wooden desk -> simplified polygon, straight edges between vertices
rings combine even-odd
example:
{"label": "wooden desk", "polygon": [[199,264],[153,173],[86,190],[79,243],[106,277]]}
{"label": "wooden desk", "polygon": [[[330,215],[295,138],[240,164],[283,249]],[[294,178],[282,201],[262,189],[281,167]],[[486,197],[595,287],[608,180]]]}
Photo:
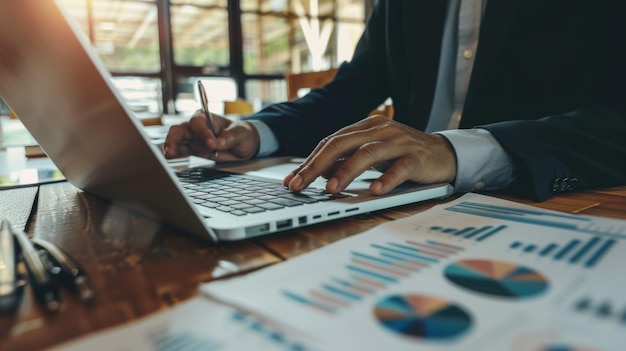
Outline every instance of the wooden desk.
{"label": "wooden desk", "polygon": [[[383,222],[404,217],[425,210],[442,201],[431,201],[300,229],[252,240],[214,245],[184,235],[87,195],[66,183],[55,183],[41,186],[0,191],[0,213],[33,236],[49,240],[57,244],[82,265],[89,274],[98,299],[91,305],[85,305],[64,291],[61,311],[53,315],[47,313],[33,302],[31,292],[27,287],[20,308],[15,315],[0,316],[0,350],[36,350],[132,320],[165,308],[198,293],[198,284],[233,274],[243,274],[293,257],[366,230]],[[626,218],[626,187],[561,195],[535,206],[574,213],[622,218]]]}

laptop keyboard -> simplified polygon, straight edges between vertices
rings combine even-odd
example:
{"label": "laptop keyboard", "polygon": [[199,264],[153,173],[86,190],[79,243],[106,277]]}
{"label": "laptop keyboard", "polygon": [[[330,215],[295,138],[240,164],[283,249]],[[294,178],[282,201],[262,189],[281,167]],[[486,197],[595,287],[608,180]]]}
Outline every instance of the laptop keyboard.
{"label": "laptop keyboard", "polygon": [[308,188],[298,193],[293,192],[279,183],[260,180],[238,174],[207,168],[194,168],[182,171],[176,173],[182,182],[185,194],[190,197],[194,203],[220,211],[240,216],[307,204],[334,199],[348,197],[344,194],[330,194],[324,189]]}

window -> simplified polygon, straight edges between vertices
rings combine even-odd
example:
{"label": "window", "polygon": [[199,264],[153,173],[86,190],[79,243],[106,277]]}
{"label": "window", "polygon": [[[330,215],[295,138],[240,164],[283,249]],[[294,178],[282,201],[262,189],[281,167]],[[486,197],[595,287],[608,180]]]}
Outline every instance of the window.
{"label": "window", "polygon": [[[156,72],[160,71],[159,42],[157,23],[157,10],[156,1],[98,0],[58,0],[68,14],[75,18],[89,37],[100,57],[111,71],[150,72]],[[88,20],[91,15],[92,21]]]}
{"label": "window", "polygon": [[235,82],[232,78],[224,77],[187,77],[180,80],[178,83],[179,88],[176,100],[176,109],[180,112],[189,115],[202,107],[198,104],[199,98],[196,86],[198,80],[202,81],[204,86],[209,104],[208,107],[211,112],[219,114],[223,114],[224,108],[224,101],[234,101],[237,97],[237,87]]}
{"label": "window", "polygon": [[114,77],[114,82],[133,111],[139,114],[155,115],[164,111],[162,104],[162,85],[160,77],[161,66],[158,25],[158,9],[156,1],[100,0],[57,0],[67,13],[76,20],[91,41],[97,53]]}
{"label": "window", "polygon": [[179,65],[200,66],[205,67],[205,71],[219,72],[219,68],[228,68],[229,61],[228,13],[225,0],[185,1],[172,1],[171,12],[171,22],[175,63]]}
{"label": "window", "polygon": [[290,45],[294,37],[302,37],[302,33],[296,30],[294,31],[289,20],[284,17],[271,14],[267,15],[262,15],[254,13],[243,13],[242,18],[243,41],[244,63],[244,72],[248,74],[280,74],[290,71],[291,52]]}
{"label": "window", "polygon": [[268,80],[254,79],[248,79],[245,86],[247,99],[253,106],[255,111],[257,111],[273,102],[283,101],[287,101],[287,90],[286,81],[283,79]]}
{"label": "window", "polygon": [[350,57],[364,27],[365,5],[363,1],[355,0],[241,0],[244,60],[245,72],[251,74],[298,72],[324,70],[337,65]]}
{"label": "window", "polygon": [[327,69],[349,59],[362,32],[367,9],[371,8],[375,0],[56,0],[70,16],[75,18],[114,77],[115,82],[133,110],[139,113],[185,113],[197,109],[193,87],[196,80],[201,79],[208,84],[208,91],[228,92],[212,98],[214,112],[221,112],[221,101],[241,97],[251,102],[257,109],[270,103],[285,100],[286,96],[284,77],[286,73]]}
{"label": "window", "polygon": [[139,114],[146,114],[153,115],[157,114],[161,111],[160,108],[159,101],[161,101],[161,83],[159,79],[153,78],[126,76],[118,76],[113,78],[113,82],[127,101],[127,102],[133,111]]}

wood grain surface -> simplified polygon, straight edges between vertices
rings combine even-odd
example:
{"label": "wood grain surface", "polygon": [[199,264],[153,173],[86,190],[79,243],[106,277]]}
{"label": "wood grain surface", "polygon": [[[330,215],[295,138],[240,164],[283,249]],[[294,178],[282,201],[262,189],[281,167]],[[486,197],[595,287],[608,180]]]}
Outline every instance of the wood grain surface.
{"label": "wood grain surface", "polygon": [[[175,228],[170,228],[84,193],[67,183],[55,183],[36,187],[13,189],[0,191],[0,210],[3,218],[8,218],[18,227],[25,228],[29,235],[55,243],[79,263],[89,275],[97,298],[90,304],[83,303],[64,290],[61,310],[54,314],[48,313],[32,300],[32,291],[26,286],[18,312],[0,317],[0,350],[39,350],[90,333],[127,322],[163,309],[197,294],[199,284],[216,279],[243,274],[298,256],[347,237],[358,234],[386,221],[402,218],[428,209],[437,204],[444,203],[460,196],[455,195],[447,199],[429,201],[289,231],[250,240],[216,245],[180,233]],[[501,196],[503,198],[559,211],[616,218],[626,218],[626,187],[560,195],[541,203]]]}

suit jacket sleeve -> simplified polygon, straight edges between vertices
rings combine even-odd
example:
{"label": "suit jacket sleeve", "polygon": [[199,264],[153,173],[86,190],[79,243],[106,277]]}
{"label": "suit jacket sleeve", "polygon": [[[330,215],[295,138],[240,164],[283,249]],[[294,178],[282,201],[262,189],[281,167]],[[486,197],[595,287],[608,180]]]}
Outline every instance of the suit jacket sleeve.
{"label": "suit jacket sleeve", "polygon": [[[568,74],[554,75],[553,82],[569,82],[570,86],[580,86],[579,93],[565,93],[567,87],[555,89],[545,98],[550,104],[563,100],[563,105],[577,106],[563,113],[553,114],[543,118],[534,117],[527,120],[515,120],[493,123],[484,126],[515,159],[517,166],[517,180],[509,190],[515,194],[533,198],[539,201],[549,198],[552,194],[571,190],[626,185],[626,92],[626,65],[623,58],[626,53],[626,43],[623,38],[626,31],[616,7],[612,10],[599,5],[592,10],[598,13],[595,27],[588,26],[589,39],[584,40],[579,36],[581,45],[585,50],[578,54],[589,58],[584,66],[570,65],[572,55],[561,57],[561,65]],[[576,39],[572,29],[563,33],[566,43]],[[589,9],[584,2],[575,2],[576,6]],[[554,74],[551,70],[544,75]]]}
{"label": "suit jacket sleeve", "polygon": [[626,120],[622,112],[616,112],[605,106],[596,107],[530,121],[507,121],[484,126],[515,159],[517,170],[516,180],[508,191],[515,195],[533,198],[538,201],[543,201],[556,193],[580,189],[616,186],[626,184]]}

